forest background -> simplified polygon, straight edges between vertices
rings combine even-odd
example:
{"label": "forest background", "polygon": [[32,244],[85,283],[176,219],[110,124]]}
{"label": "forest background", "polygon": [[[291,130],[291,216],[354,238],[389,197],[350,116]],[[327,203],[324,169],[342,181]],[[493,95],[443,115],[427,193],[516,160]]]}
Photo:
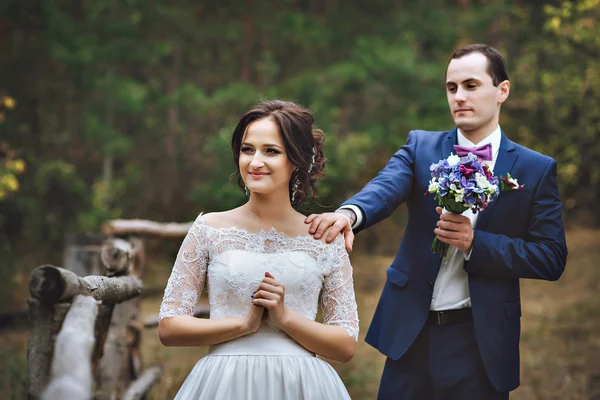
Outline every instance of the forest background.
{"label": "forest background", "polygon": [[[61,265],[66,232],[97,231],[103,222],[116,217],[185,222],[193,220],[198,213],[232,208],[244,202],[244,194],[228,179],[234,169],[229,144],[232,129],[243,112],[260,99],[280,98],[299,102],[315,113],[317,125],[326,132],[327,175],[320,183],[319,199],[306,207],[306,213],[331,210],[363,186],[404,142],[410,129],[447,130],[453,127],[445,95],[444,74],[449,57],[456,48],[475,41],[493,45],[505,55],[511,78],[511,96],[502,109],[501,126],[510,139],[555,158],[569,243],[581,243],[581,258],[598,251],[600,175],[600,140],[600,0],[554,1],[524,0],[433,0],[425,2],[395,0],[244,0],[232,1],[88,0],[84,1],[2,0],[0,4],[0,312],[26,308],[28,275],[35,266],[46,263]],[[358,236],[354,258],[380,265],[397,250],[407,215],[402,207],[391,219]],[[151,240],[148,246],[152,284],[164,286],[179,243]],[[23,352],[7,348],[10,374],[2,382],[17,394],[23,385]],[[596,283],[600,281],[592,263],[584,275],[580,261],[577,276]],[[352,389],[359,398],[363,386],[376,390],[376,375]],[[587,375],[582,384],[589,391],[600,368],[592,373],[584,362]],[[367,304],[362,319],[366,331],[372,306]],[[368,292],[376,299],[379,281],[374,281]],[[597,302],[585,306],[596,311]],[[588,338],[598,345],[596,334]],[[570,254],[569,266],[577,254]]]}

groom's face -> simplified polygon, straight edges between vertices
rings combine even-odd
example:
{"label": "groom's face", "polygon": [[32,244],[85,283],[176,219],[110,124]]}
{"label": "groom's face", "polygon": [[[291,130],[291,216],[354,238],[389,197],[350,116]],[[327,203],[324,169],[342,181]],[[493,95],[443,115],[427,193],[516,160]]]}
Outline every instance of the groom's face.
{"label": "groom's face", "polygon": [[487,72],[488,60],[483,54],[476,52],[450,61],[446,75],[446,89],[449,106],[455,124],[466,134],[484,131],[489,135],[496,127],[499,119],[500,107],[508,95],[509,85],[508,81],[501,82],[498,86],[494,86],[492,76]]}

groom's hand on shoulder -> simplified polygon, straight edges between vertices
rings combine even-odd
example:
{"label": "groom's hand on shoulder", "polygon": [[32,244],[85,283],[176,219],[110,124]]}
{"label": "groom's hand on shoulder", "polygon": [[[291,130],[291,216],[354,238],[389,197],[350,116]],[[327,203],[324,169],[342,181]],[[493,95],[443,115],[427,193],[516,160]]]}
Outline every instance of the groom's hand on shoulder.
{"label": "groom's hand on shoulder", "polygon": [[318,214],[310,214],[305,220],[305,224],[310,224],[309,233],[314,236],[315,239],[319,239],[327,232],[326,242],[331,243],[340,233],[344,233],[346,249],[351,252],[354,239],[354,235],[352,231],[352,222],[350,217],[344,213],[337,211],[339,212],[334,212]]}
{"label": "groom's hand on shoulder", "polygon": [[442,208],[437,206],[436,210],[440,216],[436,229],[434,231],[440,241],[454,246],[461,250],[465,254],[469,254],[473,245],[474,233],[470,219],[460,214],[448,213],[442,214]]}

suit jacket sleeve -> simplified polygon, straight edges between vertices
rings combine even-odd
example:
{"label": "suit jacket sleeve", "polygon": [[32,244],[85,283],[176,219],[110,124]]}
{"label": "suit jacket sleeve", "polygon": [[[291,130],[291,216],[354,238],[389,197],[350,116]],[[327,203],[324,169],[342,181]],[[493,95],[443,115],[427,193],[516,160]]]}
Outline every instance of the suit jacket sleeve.
{"label": "suit jacket sleeve", "polygon": [[364,220],[362,224],[355,228],[355,233],[371,226],[391,215],[402,202],[406,201],[412,192],[414,171],[414,161],[418,140],[418,131],[409,132],[406,144],[394,154],[385,167],[380,171],[378,175],[367,184],[361,191],[351,198],[346,201],[343,205],[355,205],[361,208],[364,214]]}
{"label": "suit jacket sleeve", "polygon": [[479,230],[474,230],[474,238],[471,256],[469,261],[465,261],[465,270],[470,273],[510,278],[527,278],[548,280],[553,281],[558,279],[564,271],[567,255],[567,249],[561,214],[561,207],[556,178],[556,164],[555,160],[550,160],[543,173],[533,198],[532,208],[528,225],[528,229],[523,238],[512,238],[502,235]]}

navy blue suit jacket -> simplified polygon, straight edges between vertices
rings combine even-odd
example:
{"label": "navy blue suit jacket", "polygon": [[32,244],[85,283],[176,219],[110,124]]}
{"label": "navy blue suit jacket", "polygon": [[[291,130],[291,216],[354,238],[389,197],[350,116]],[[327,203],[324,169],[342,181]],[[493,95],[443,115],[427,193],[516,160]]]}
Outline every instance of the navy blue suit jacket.
{"label": "navy blue suit jacket", "polygon": [[[474,241],[470,260],[463,263],[468,276],[477,344],[488,376],[494,387],[501,392],[513,391],[519,384],[519,345],[521,309],[519,283],[520,277],[553,281],[560,277],[566,265],[567,250],[561,214],[561,206],[556,179],[556,163],[553,159],[510,141],[503,135],[493,174],[501,177],[509,173],[524,186],[523,190],[505,191],[479,215],[474,231]],[[401,203],[406,202],[408,207],[408,221],[399,250],[392,264],[387,270],[387,280],[365,340],[391,359],[399,359],[409,347],[423,327],[428,316],[434,284],[441,262],[441,258],[430,250],[435,228],[439,217],[435,210],[437,203],[432,195],[425,196],[431,176],[429,167],[433,163],[448,157],[457,141],[457,129],[445,132],[411,131],[404,146],[396,152],[383,170],[358,193],[344,203],[357,205],[362,209],[365,219],[357,231],[371,226],[392,214]]]}

